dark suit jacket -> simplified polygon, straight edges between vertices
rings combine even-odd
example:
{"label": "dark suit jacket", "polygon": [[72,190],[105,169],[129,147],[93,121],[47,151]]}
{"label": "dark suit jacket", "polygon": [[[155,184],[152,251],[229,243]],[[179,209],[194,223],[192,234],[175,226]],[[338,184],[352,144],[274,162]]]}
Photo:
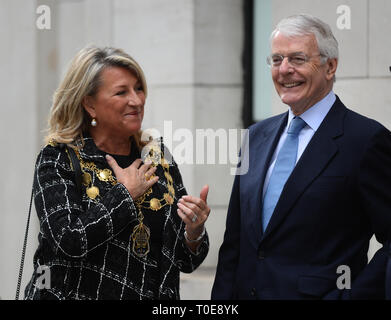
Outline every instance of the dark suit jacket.
{"label": "dark suit jacket", "polygon": [[[249,144],[242,147],[242,153],[248,147],[249,160],[249,170],[246,175],[236,175],[229,205],[224,241],[220,249],[216,276],[212,292],[212,299],[302,299],[313,298],[336,299],[384,299],[391,289],[391,265],[389,261],[391,232],[391,133],[379,123],[347,109],[338,98],[302,155],[285,186],[266,230],[262,234],[261,217],[263,183],[274,150],[287,121],[287,113],[267,119],[249,128]],[[368,265],[367,253],[369,241],[373,234],[383,245]],[[349,266],[351,273],[351,289],[340,290],[337,286],[338,277],[346,287],[349,283],[347,269],[337,274],[338,266]]]}

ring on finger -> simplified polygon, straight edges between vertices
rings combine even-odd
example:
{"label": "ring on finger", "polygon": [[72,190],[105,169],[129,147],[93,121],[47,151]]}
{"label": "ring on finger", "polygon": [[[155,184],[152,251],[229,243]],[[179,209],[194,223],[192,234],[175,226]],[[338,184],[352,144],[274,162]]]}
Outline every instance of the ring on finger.
{"label": "ring on finger", "polygon": [[155,175],[151,174],[153,175],[148,175],[146,172],[144,175],[145,180],[148,181]]}
{"label": "ring on finger", "polygon": [[197,219],[198,218],[196,214],[194,214],[194,217],[193,215],[192,219],[193,224]]}

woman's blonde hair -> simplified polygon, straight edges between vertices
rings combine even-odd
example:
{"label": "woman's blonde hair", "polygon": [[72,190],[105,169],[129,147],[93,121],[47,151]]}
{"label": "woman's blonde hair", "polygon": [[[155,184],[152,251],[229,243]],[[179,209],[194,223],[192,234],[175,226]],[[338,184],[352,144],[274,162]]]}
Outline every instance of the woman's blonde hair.
{"label": "woman's blonde hair", "polygon": [[[136,75],[141,83],[142,89],[147,97],[147,87],[144,74],[138,63],[130,56],[122,50],[110,47],[100,48],[93,46],[88,46],[79,51],[72,61],[63,80],[55,92],[48,122],[48,133],[45,139],[45,143],[53,142],[69,144],[76,141],[88,127],[90,122],[90,117],[83,107],[83,99],[87,96],[93,96],[98,90],[101,83],[100,75],[105,68],[114,66],[126,68]],[[141,143],[141,132],[134,135],[135,141],[140,149]]]}

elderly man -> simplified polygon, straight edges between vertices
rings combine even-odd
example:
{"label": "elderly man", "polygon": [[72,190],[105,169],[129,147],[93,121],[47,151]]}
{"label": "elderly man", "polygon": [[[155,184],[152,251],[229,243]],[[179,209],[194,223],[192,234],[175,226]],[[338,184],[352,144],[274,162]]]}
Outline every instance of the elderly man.
{"label": "elderly man", "polygon": [[[236,175],[229,206],[224,241],[220,249],[216,276],[212,292],[212,299],[384,299],[391,288],[390,275],[391,263],[389,259],[391,232],[391,133],[379,123],[349,110],[333,92],[333,85],[338,63],[338,44],[329,26],[315,17],[304,15],[298,15],[282,20],[273,32],[271,38],[271,55],[267,58],[275,88],[283,103],[289,106],[288,112],[262,121],[249,128],[249,144],[242,146],[242,155],[249,154],[249,170],[246,175]],[[383,245],[368,265],[367,253],[369,242],[374,233]]]}

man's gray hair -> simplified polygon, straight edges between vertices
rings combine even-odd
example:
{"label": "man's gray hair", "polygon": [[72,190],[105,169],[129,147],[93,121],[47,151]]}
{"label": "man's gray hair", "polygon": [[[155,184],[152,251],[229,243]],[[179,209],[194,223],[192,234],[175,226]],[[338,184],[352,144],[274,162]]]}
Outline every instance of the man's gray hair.
{"label": "man's gray hair", "polygon": [[323,62],[324,64],[329,59],[336,58],[337,60],[339,56],[338,43],[332,32],[330,26],[318,18],[305,14],[300,14],[291,16],[280,21],[273,32],[272,32],[270,40],[272,41],[278,32],[287,37],[299,37],[305,35],[309,35],[313,34],[315,36],[318,46],[320,54],[324,57]]}

